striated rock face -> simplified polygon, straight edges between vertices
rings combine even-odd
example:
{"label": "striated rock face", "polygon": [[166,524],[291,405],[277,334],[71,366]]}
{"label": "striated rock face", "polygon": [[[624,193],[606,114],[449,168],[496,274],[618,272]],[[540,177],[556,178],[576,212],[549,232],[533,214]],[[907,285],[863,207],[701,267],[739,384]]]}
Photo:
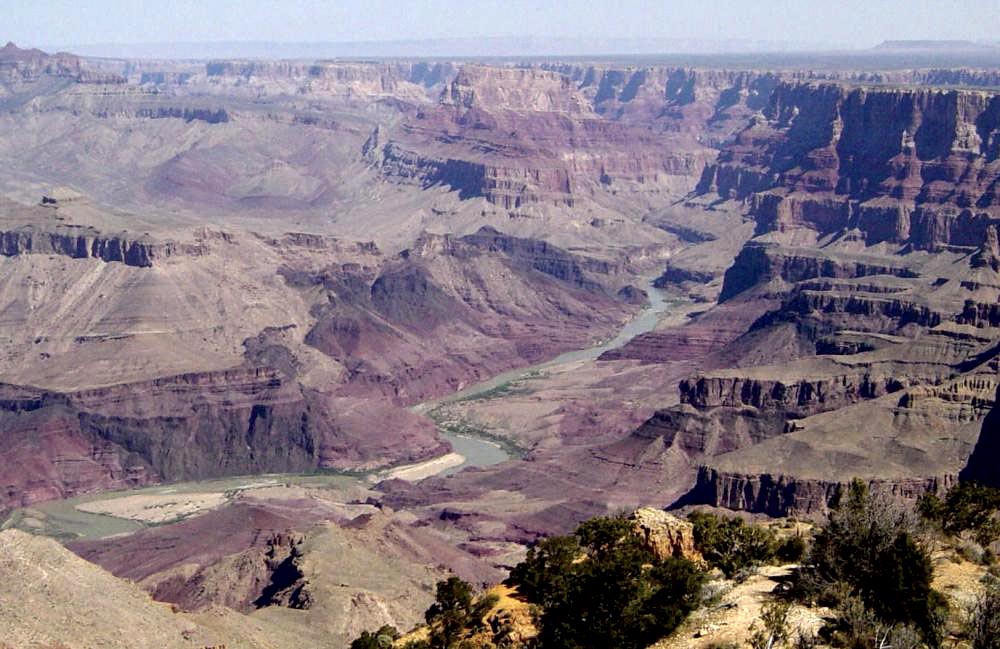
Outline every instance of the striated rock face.
{"label": "striated rock face", "polygon": [[681,402],[699,409],[725,407],[732,408],[751,407],[763,412],[782,412],[788,417],[803,417],[902,390],[906,385],[896,376],[875,376],[866,373],[860,374],[837,375],[815,379],[764,379],[736,376],[703,376],[682,381],[680,385]]}
{"label": "striated rock face", "polygon": [[108,262],[119,262],[129,266],[152,267],[155,260],[176,256],[186,256],[202,254],[202,249],[199,245],[170,242],[155,242],[148,238],[132,239],[125,236],[111,236],[103,235],[90,228],[57,227],[51,231],[28,226],[14,230],[0,230],[0,255],[11,257],[29,254],[39,254],[60,255],[75,258],[93,258]]}
{"label": "striated rock face", "polygon": [[[777,517],[793,515],[822,516],[836,503],[850,482],[831,482],[799,478],[792,476],[763,474],[757,475],[746,475],[720,472],[703,466],[699,471],[696,485],[690,495],[694,501],[731,509],[757,512]],[[958,477],[952,474],[926,478],[883,480],[868,480],[868,486],[872,491],[888,493],[909,500],[914,500],[925,493],[943,493],[957,482]]]}
{"label": "striated rock face", "polygon": [[656,100],[660,108],[671,99],[655,98],[655,82],[642,95],[598,90],[595,80],[578,79],[573,70],[466,65],[459,69],[435,106],[420,107],[376,150],[370,140],[365,146],[365,155],[388,178],[420,183],[424,186],[443,185],[459,192],[462,198],[480,197],[507,210],[534,205],[578,206],[580,202],[626,187],[637,187],[643,191],[665,191],[675,196],[689,191],[713,152],[690,134],[698,129],[651,128],[634,122],[603,104],[613,94],[617,100],[644,105],[639,122],[650,119],[646,100]]}
{"label": "striated rock face", "polygon": [[[220,124],[230,121],[230,113],[224,109],[216,109],[180,107],[170,107],[163,106],[155,108],[142,108],[137,110],[129,116],[141,119],[181,119],[187,122],[200,121],[210,124]],[[97,117],[110,117],[107,113],[97,112]]]}
{"label": "striated rock face", "polygon": [[571,78],[560,73],[537,69],[495,67],[468,65],[460,69],[441,98],[441,104],[466,109],[476,108],[493,111],[561,112],[575,114],[592,114],[592,108],[587,98],[578,88]]}
{"label": "striated rock face", "polygon": [[[960,475],[962,480],[976,481],[994,487],[1000,487],[1000,476],[996,470],[997,464],[1000,459],[1000,405],[994,405],[988,416],[984,419],[981,432],[974,449]],[[1000,386],[998,392],[995,404],[1000,404]]]}
{"label": "striated rock face", "polygon": [[[423,103],[436,98],[433,93],[455,77],[455,65],[448,62],[375,63],[266,61],[211,61],[204,65],[204,75],[213,83],[240,92],[240,88],[267,87],[291,85],[298,93],[322,95],[354,100],[362,100],[389,97]],[[194,74],[171,80],[181,85],[197,85],[199,80]]]}
{"label": "striated rock face", "polygon": [[734,143],[724,148],[717,164],[706,169],[698,189],[749,201],[760,233],[806,228],[824,235],[857,228],[868,244],[881,242],[906,243],[923,250],[946,246],[979,246],[988,227],[1000,220],[997,179],[1000,175],[1000,96],[988,91],[918,88],[855,87],[843,84],[782,82],[775,87],[763,118],[740,133]]}
{"label": "striated rock face", "polygon": [[751,241],[742,249],[725,275],[723,288],[719,300],[725,301],[755,286],[777,279],[790,283],[795,283],[820,278],[833,278],[837,279],[854,278],[876,275],[888,275],[896,277],[912,278],[918,275],[903,263],[896,264],[888,263],[886,258],[828,254],[782,247],[777,245]]}
{"label": "striated rock face", "polygon": [[642,508],[632,513],[630,517],[647,548],[659,559],[674,557],[695,561],[703,560],[701,553],[695,548],[693,524],[662,510],[651,508]]}
{"label": "striated rock face", "polygon": [[971,264],[973,268],[987,268],[996,272],[1000,272],[1000,238],[998,238],[997,227],[994,225],[987,227],[985,239],[980,249],[971,259]]}
{"label": "striated rock face", "polygon": [[951,380],[941,379],[895,390],[899,393],[852,401],[825,412],[821,409],[789,426],[783,435],[774,436],[757,446],[745,446],[703,462],[691,491],[684,497],[683,503],[701,503],[780,516],[795,514],[822,514],[838,497],[846,484],[857,477],[869,482],[872,488],[911,500],[928,491],[938,493],[954,484],[963,465],[962,479],[987,479],[995,449],[994,423],[995,396],[998,384],[995,351],[992,359],[965,364],[974,369]]}
{"label": "striated rock face", "polygon": [[804,316],[817,313],[840,317],[845,322],[856,319],[859,329],[871,331],[893,332],[899,328],[911,324],[923,327],[934,327],[949,317],[932,307],[915,300],[868,295],[840,295],[822,291],[801,290],[796,292],[784,307],[786,315],[796,314]]}
{"label": "striated rock face", "polygon": [[124,84],[126,80],[122,75],[112,72],[107,72],[72,54],[64,52],[50,54],[37,49],[24,49],[9,41],[0,51],[0,84],[9,84],[15,87],[36,83],[46,78],[81,84],[114,85]]}

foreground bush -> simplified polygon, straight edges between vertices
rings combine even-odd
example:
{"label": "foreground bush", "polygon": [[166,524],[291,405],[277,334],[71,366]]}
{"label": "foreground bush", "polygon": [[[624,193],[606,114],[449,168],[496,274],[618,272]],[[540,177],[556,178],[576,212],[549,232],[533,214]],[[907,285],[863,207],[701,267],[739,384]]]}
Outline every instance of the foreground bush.
{"label": "foreground bush", "polygon": [[[468,639],[485,627],[483,619],[496,602],[496,597],[474,597],[471,585],[455,576],[437,583],[435,601],[424,614],[429,627],[429,640],[412,640],[405,645],[404,649],[456,649],[460,647],[472,646]],[[373,632],[364,631],[361,636],[352,642],[351,649],[385,649],[392,646],[399,635],[394,627],[384,626],[377,631]]]}
{"label": "foreground bush", "polygon": [[[722,517],[702,512],[695,512],[688,516],[694,527],[694,537],[695,545],[709,564],[720,569],[729,578],[742,571],[774,562],[777,556],[779,545],[773,531],[754,525],[747,525],[742,519],[734,517]],[[790,547],[784,550],[789,554],[794,554],[797,549]]]}
{"label": "foreground bush", "polygon": [[350,649],[388,649],[392,647],[395,640],[399,638],[399,634],[396,628],[388,625],[386,625],[374,632],[364,631],[361,636],[353,641],[350,646]]}
{"label": "foreground bush", "polygon": [[947,533],[958,535],[969,531],[977,543],[986,548],[1000,537],[1000,490],[970,482],[962,482],[949,490],[943,501],[934,494],[927,494],[921,498],[918,504],[918,510],[922,518],[938,525]]}
{"label": "foreground bush", "polygon": [[883,629],[883,634],[901,633],[907,627],[916,628],[927,645],[936,646],[940,644],[947,605],[942,595],[932,589],[933,568],[929,554],[915,538],[915,516],[886,498],[872,495],[862,483],[856,481],[851,486],[844,502],[830,514],[829,520],[814,539],[809,558],[799,575],[799,593],[811,598],[839,600],[826,603],[857,608],[856,600],[872,618],[872,626]]}
{"label": "foreground bush", "polygon": [[430,646],[434,649],[450,649],[456,646],[469,635],[476,632],[484,626],[483,618],[497,600],[491,597],[484,597],[477,600],[473,597],[472,586],[457,577],[451,577],[437,584],[435,603],[425,612],[425,618],[431,629]]}
{"label": "foreground bush", "polygon": [[547,539],[530,550],[527,558],[513,570],[511,577],[521,592],[541,608],[539,641],[541,647],[602,648],[638,649],[646,647],[676,629],[699,604],[705,577],[702,571],[690,561],[673,558],[661,560],[643,546],[629,521],[622,517],[592,519],[582,524],[573,535]]}
{"label": "foreground bush", "polygon": [[973,649],[1000,649],[1000,585],[994,582],[987,586],[986,590],[979,596],[969,612],[967,627],[970,642]]}

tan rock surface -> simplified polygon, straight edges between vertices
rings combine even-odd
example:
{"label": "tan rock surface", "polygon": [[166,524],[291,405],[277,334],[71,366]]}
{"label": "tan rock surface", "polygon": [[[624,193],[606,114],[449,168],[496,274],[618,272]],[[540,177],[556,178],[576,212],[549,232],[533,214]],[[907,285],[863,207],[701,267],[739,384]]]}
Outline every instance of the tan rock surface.
{"label": "tan rock surface", "polygon": [[651,508],[641,508],[633,513],[629,518],[634,522],[637,532],[642,536],[644,543],[658,558],[663,559],[671,557],[687,559],[693,561],[702,561],[703,557],[695,546],[693,524],[665,511]]}

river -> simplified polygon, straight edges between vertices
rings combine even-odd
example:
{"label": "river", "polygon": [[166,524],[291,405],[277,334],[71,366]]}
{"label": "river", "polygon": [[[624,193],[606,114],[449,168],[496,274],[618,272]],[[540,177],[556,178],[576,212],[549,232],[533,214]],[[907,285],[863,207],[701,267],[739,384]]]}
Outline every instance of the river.
{"label": "river", "polygon": [[[660,321],[667,310],[686,301],[653,286],[654,278],[647,281],[646,291],[648,296],[648,303],[640,313],[623,327],[614,338],[591,347],[567,352],[547,361],[503,373],[483,382],[462,389],[445,397],[420,404],[413,408],[414,412],[429,413],[439,406],[458,401],[472,399],[507,384],[540,372],[551,367],[583,360],[594,360],[607,351],[621,347],[636,336],[652,330]],[[458,434],[439,426],[438,433],[451,443],[455,451],[466,459],[462,464],[447,469],[442,475],[454,473],[468,467],[489,466],[503,462],[511,458],[511,454],[500,444],[488,438],[465,433]]]}
{"label": "river", "polygon": [[[371,483],[388,477],[390,472],[380,471],[369,475],[349,475],[326,472],[315,474],[289,474],[233,477],[156,486],[123,492],[94,494],[63,500],[41,503],[28,509],[15,511],[6,521],[0,521],[0,528],[11,526],[63,538],[101,538],[115,534],[126,534],[148,526],[142,522],[100,513],[90,513],[76,509],[79,504],[110,500],[127,496],[145,495],[159,497],[189,493],[234,493],[259,486],[297,485],[332,488],[350,486],[360,480]],[[623,327],[613,339],[585,349],[568,352],[548,361],[510,371],[437,400],[429,401],[412,407],[415,412],[430,414],[437,406],[477,397],[506,384],[558,365],[597,358],[605,351],[620,347],[637,335],[652,330],[670,308],[684,302],[653,287],[650,280],[647,290],[649,302],[643,310]],[[494,440],[474,434],[456,433],[439,426],[440,435],[452,444],[453,452],[463,457],[461,463],[449,465],[443,470],[427,466],[425,475],[448,475],[469,467],[496,465],[512,458],[508,448]]]}

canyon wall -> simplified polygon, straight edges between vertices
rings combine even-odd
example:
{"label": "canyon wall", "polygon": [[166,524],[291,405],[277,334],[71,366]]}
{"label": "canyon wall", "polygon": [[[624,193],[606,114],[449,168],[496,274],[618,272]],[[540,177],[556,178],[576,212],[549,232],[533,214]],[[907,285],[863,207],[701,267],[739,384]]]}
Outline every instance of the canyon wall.
{"label": "canyon wall", "polygon": [[0,230],[0,255],[11,257],[32,254],[57,255],[80,259],[94,258],[106,262],[118,262],[137,267],[152,267],[155,260],[169,257],[198,255],[203,253],[203,248],[196,244],[185,244],[174,242],[157,242],[147,237],[141,237],[137,240],[125,235],[103,235],[92,229],[66,227],[51,229],[44,229],[27,227],[14,230]]}
{"label": "canyon wall", "polygon": [[776,86],[762,115],[721,151],[718,162],[705,169],[698,191],[748,201],[760,233],[807,229],[825,235],[857,230],[867,245],[886,241],[930,250],[946,246],[979,246],[989,226],[1000,222],[997,210],[1000,167],[1000,96],[988,90],[856,86],[848,84],[782,82]]}

